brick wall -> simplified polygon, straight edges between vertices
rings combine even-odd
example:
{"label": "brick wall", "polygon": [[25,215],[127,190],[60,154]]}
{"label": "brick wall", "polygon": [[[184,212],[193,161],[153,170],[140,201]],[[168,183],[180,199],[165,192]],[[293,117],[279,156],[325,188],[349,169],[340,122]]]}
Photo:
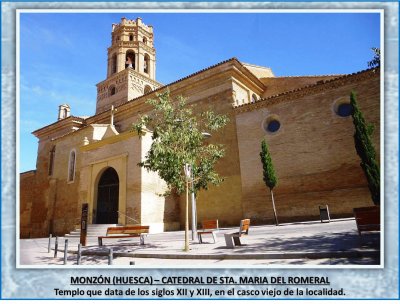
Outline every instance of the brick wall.
{"label": "brick wall", "polygon": [[20,174],[20,224],[21,222],[20,229],[20,238],[29,238],[31,233],[30,225],[31,219],[32,210],[32,206],[34,195],[36,171],[29,171]]}
{"label": "brick wall", "polygon": [[[238,135],[242,184],[244,216],[252,218],[256,222],[273,222],[273,217],[270,194],[262,179],[262,168],[259,155],[262,138],[266,138],[278,178],[278,185],[274,190],[277,213],[281,221],[289,221],[309,219],[315,219],[319,217],[318,205],[328,204],[333,217],[351,216],[353,207],[372,205],[365,177],[359,165],[360,161],[354,147],[353,135],[354,129],[351,117],[340,117],[334,111],[336,101],[348,98],[351,91],[355,90],[358,95],[358,101],[367,121],[375,126],[373,138],[378,156],[380,140],[380,84],[379,75],[370,72],[360,76],[354,76],[325,85],[325,84],[303,93],[287,95],[274,99],[269,99],[257,105],[251,106],[249,110],[244,107],[237,109],[238,113],[236,119]],[[282,125],[277,133],[268,133],[263,128],[263,121],[271,115],[275,115]]]}

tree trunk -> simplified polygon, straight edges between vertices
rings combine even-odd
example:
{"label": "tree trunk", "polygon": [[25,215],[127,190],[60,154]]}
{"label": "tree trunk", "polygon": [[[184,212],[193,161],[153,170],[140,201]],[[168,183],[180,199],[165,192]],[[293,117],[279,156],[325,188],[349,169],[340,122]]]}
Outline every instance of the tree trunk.
{"label": "tree trunk", "polygon": [[277,227],[279,224],[277,217],[275,205],[273,193],[272,189],[270,189],[270,190],[272,201],[273,211],[274,213],[275,223]]}

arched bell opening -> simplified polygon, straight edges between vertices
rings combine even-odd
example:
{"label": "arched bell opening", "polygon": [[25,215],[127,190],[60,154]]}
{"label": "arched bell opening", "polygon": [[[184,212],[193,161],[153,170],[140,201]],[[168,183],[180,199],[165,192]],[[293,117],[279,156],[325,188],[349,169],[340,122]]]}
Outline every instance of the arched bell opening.
{"label": "arched bell opening", "polygon": [[147,54],[145,54],[144,59],[144,69],[143,69],[145,73],[150,74],[150,56]]}
{"label": "arched bell opening", "polygon": [[132,50],[126,52],[126,57],[125,68],[133,68],[135,71],[135,54]]}

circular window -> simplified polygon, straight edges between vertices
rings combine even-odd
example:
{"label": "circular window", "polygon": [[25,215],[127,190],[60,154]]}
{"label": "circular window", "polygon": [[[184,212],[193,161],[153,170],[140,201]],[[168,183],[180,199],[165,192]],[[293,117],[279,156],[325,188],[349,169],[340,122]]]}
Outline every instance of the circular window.
{"label": "circular window", "polygon": [[280,121],[279,121],[277,116],[273,115],[268,117],[264,120],[263,126],[264,130],[269,133],[274,133],[278,131],[280,129],[281,125]]}
{"label": "circular window", "polygon": [[349,97],[343,97],[336,100],[333,105],[333,109],[336,114],[337,115],[341,117],[347,117],[353,114],[353,108],[350,102]]}
{"label": "circular window", "polygon": [[279,130],[280,126],[280,122],[277,120],[271,120],[267,125],[267,131],[271,132],[275,132]]}
{"label": "circular window", "polygon": [[342,117],[346,117],[351,115],[353,110],[351,104],[347,103],[341,103],[337,108],[337,112],[336,110],[337,115],[341,116]]}

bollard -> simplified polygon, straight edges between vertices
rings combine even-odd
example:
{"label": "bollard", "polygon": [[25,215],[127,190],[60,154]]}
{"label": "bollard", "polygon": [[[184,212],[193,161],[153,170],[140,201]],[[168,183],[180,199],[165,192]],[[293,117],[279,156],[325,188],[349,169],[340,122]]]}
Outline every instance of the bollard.
{"label": "bollard", "polygon": [[51,251],[51,244],[52,234],[49,235],[48,248],[48,253],[52,252]]}
{"label": "bollard", "polygon": [[58,236],[56,236],[55,245],[54,258],[58,257],[57,256],[58,246]]}
{"label": "bollard", "polygon": [[78,246],[77,261],[77,265],[80,265],[81,263],[81,245],[79,242]]}
{"label": "bollard", "polygon": [[67,263],[68,247],[68,239],[65,239],[64,254],[64,265],[68,264]]}
{"label": "bollard", "polygon": [[113,265],[113,250],[111,247],[109,250],[108,263],[108,265]]}
{"label": "bollard", "polygon": [[135,261],[130,261],[130,265],[135,265]]}

